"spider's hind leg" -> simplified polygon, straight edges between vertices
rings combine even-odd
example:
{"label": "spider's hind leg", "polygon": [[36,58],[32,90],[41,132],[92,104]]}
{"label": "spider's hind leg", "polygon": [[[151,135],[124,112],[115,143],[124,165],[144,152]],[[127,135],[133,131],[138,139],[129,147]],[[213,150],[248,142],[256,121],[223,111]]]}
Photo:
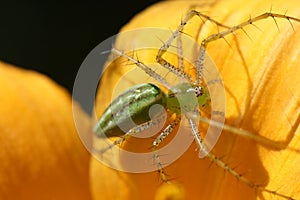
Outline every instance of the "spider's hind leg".
{"label": "spider's hind leg", "polygon": [[100,149],[96,149],[94,150],[95,152],[100,154],[100,155],[105,153],[109,150],[110,150],[116,146],[121,144],[126,141],[131,137],[136,135],[154,126],[159,124],[163,121],[165,120],[165,116],[160,116],[162,117],[156,117],[156,118],[141,124],[136,126],[131,129],[126,133],[122,136],[114,141],[109,143],[104,143],[107,144]]}

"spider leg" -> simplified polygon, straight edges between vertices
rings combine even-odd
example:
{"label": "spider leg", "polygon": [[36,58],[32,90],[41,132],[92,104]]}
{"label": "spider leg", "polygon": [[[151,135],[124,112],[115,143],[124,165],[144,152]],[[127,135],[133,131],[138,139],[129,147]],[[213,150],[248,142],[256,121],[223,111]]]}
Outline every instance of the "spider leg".
{"label": "spider leg", "polygon": [[113,48],[111,52],[121,57],[123,57],[130,61],[141,69],[147,74],[155,79],[167,88],[170,89],[171,87],[167,80],[142,62],[132,57],[117,49]]}
{"label": "spider leg", "polygon": [[109,144],[105,147],[101,148],[101,150],[94,150],[98,153],[103,154],[114,147],[114,146],[119,145],[131,137],[135,135],[160,123],[165,119],[164,115],[163,117],[157,117],[154,119],[141,124],[131,129],[126,133],[118,139],[113,142]]}
{"label": "spider leg", "polygon": [[[182,44],[182,40],[181,35],[179,35],[176,41],[177,41],[177,48],[178,64],[178,68],[182,71],[184,71],[184,62],[183,53]],[[185,79],[182,76],[181,78],[181,82],[184,82]]]}
{"label": "spider leg", "polygon": [[180,123],[181,118],[178,114],[175,119],[168,125],[167,126],[153,142],[152,145],[152,149],[154,153],[154,161],[158,168],[158,171],[160,175],[162,180],[165,182],[169,181],[168,180],[166,176],[166,174],[163,168],[163,164],[161,162],[160,157],[158,152],[158,148],[161,143],[169,134],[173,132],[174,128]]}
{"label": "spider leg", "polygon": [[[162,57],[165,52],[170,48],[172,43],[174,39],[179,38],[184,28],[187,24],[189,20],[196,16],[200,17],[200,19],[205,23],[204,19],[210,21],[214,23],[218,26],[220,26],[224,28],[232,28],[221,23],[215,20],[210,17],[195,10],[190,10],[186,15],[181,22],[181,23],[177,28],[172,34],[170,38],[162,45],[158,52],[156,57],[156,61],[162,66],[177,75],[177,76],[190,82],[192,82],[191,77],[187,74],[186,74],[182,68],[178,68],[173,65],[167,61]],[[197,79],[197,84],[200,85],[201,83],[202,77],[203,61],[202,63],[200,58],[200,67],[196,67]],[[178,41],[181,39],[177,40],[177,44],[178,46]]]}
{"label": "spider leg", "polygon": [[247,185],[251,188],[255,190],[260,190],[258,191],[266,192],[285,199],[293,199],[292,197],[282,194],[276,191],[270,190],[257,184],[256,184],[245,177],[241,174],[237,172],[232,168],[230,167],[215,155],[208,151],[199,133],[197,124],[191,119],[189,117],[188,121],[191,127],[192,131],[192,133],[199,148],[202,153],[206,154],[206,158],[207,158],[212,162],[223,169],[231,174],[235,177],[240,181]]}
{"label": "spider leg", "polygon": [[267,12],[265,13],[253,18],[250,18],[246,21],[230,28],[227,30],[208,36],[206,39],[202,40],[201,45],[202,47],[206,48],[206,47],[208,43],[224,37],[237,31],[238,30],[243,30],[244,27],[250,25],[254,25],[255,22],[259,21],[264,19],[271,18],[273,19],[278,29],[277,21],[276,23],[276,18],[280,18],[288,20],[291,24],[291,20],[294,21],[300,22],[300,19],[294,17],[288,16],[284,14],[280,14],[271,12]]}

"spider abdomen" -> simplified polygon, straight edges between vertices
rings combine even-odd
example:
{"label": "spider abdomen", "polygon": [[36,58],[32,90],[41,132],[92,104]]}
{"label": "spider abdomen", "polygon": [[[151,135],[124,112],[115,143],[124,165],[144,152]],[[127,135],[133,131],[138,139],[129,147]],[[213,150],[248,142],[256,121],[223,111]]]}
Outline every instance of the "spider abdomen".
{"label": "spider abdomen", "polygon": [[[149,111],[152,106],[156,104],[164,105],[165,99],[165,94],[155,85],[150,83],[146,83],[133,86],[124,92],[115,99],[113,101],[106,109],[97,123],[94,130],[98,137],[108,137],[121,136],[128,132],[132,128],[137,126],[150,120]],[[161,110],[154,114],[159,115],[162,110]]]}

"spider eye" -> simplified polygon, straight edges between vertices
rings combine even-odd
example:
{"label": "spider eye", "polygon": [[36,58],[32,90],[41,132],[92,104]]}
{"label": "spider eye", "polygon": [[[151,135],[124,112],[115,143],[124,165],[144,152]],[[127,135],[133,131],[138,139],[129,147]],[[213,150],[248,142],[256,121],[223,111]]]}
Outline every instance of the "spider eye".
{"label": "spider eye", "polygon": [[197,85],[194,89],[196,97],[198,97],[204,94],[203,93],[202,87],[198,86]]}

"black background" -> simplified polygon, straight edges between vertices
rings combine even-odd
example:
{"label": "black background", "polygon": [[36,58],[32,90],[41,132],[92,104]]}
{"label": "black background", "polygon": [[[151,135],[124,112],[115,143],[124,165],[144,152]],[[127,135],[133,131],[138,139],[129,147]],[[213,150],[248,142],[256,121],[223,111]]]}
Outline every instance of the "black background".
{"label": "black background", "polygon": [[[5,1],[0,3],[0,60],[25,68],[36,70],[50,77],[71,92],[77,71],[87,54],[97,45],[107,38],[117,33],[122,26],[124,25],[136,14],[157,1],[153,0],[146,1],[142,0],[104,1],[97,0],[77,1],[23,1]],[[109,2],[113,4],[106,4]]]}

